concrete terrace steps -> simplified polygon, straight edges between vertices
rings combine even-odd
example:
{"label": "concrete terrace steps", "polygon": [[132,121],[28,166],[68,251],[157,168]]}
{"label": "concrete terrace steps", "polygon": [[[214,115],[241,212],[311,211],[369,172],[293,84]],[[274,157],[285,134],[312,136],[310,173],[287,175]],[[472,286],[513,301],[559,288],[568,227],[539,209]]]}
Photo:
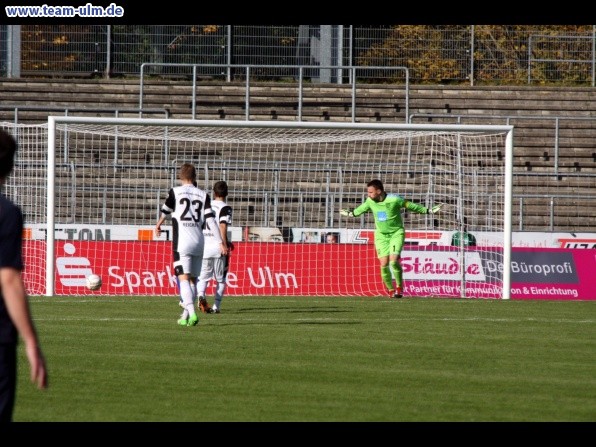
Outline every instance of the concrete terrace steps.
{"label": "concrete terrace steps", "polygon": [[[596,88],[524,87],[409,86],[409,114],[437,114],[441,117],[418,118],[415,122],[456,123],[456,115],[469,116],[464,124],[505,124],[506,119],[497,115],[508,115],[515,127],[514,194],[540,194],[546,197],[524,200],[524,229],[541,231],[550,227],[548,194],[594,195],[596,182]],[[14,113],[5,106],[83,109],[101,108],[114,110],[137,109],[139,105],[140,84],[138,79],[82,80],[0,79],[0,121],[14,121]],[[191,81],[145,80],[142,108],[169,112],[170,118],[191,118],[193,104],[198,119],[244,120],[246,115],[246,95],[244,82],[233,83],[198,81],[196,103],[192,104]],[[355,121],[363,122],[406,123],[406,93],[403,86],[375,85],[357,85]],[[351,122],[351,86],[304,84],[302,118],[306,121],[326,121]],[[250,120],[296,120],[298,116],[298,89],[296,84],[260,83],[250,87]],[[263,210],[263,190],[271,190],[272,182],[251,171],[226,170],[227,179],[245,188],[238,198],[238,219],[248,222],[255,217],[248,208]],[[129,217],[107,213],[108,218],[127,219],[137,222],[152,222],[155,217],[155,196],[170,184],[167,171],[154,176],[148,169],[146,191],[129,192],[130,212]],[[556,203],[555,224],[573,231],[593,231],[594,200],[574,200]],[[323,198],[311,196],[319,191],[325,175],[319,174],[282,177],[281,189],[303,192],[306,202],[319,205]],[[158,165],[162,161],[160,145],[120,154],[118,163]],[[113,170],[108,163],[100,177],[92,175],[97,172],[88,167],[78,173],[77,181],[90,178],[102,179],[115,190],[126,187],[126,169]],[[300,204],[295,196],[280,201],[279,215],[285,220],[298,218]],[[19,110],[19,123],[45,123],[49,114],[64,114],[59,112]],[[352,175],[344,191],[352,197],[359,196],[367,176]],[[565,117],[591,117],[595,120],[560,120],[558,154],[554,146],[554,116]],[[317,208],[308,205],[309,214],[304,220],[315,225],[322,224]],[[408,189],[415,190],[425,183],[422,175],[405,180]],[[499,160],[465,161],[469,167],[479,169]],[[58,174],[58,185],[68,186],[73,173]],[[95,158],[72,154],[77,163],[93,163]],[[115,116],[110,111],[90,111],[83,116]],[[212,180],[225,172],[216,166],[210,174]],[[104,153],[110,149],[102,143],[95,149]],[[125,112],[118,115],[137,117],[139,112]],[[164,116],[154,112],[142,114],[151,118]],[[333,154],[320,154],[327,159],[339,159]],[[66,207],[62,212],[69,218],[73,211]],[[538,116],[545,119],[524,119],[525,115]],[[119,199],[112,195],[108,200],[117,205]],[[513,221],[516,227],[519,218],[514,211]],[[554,175],[556,156],[559,176]],[[532,177],[536,172],[550,175]],[[587,175],[580,177],[571,177],[575,173]],[[473,118],[472,114],[487,118]],[[256,153],[255,160],[263,155]],[[84,115],[80,112],[69,115]]]}
{"label": "concrete terrace steps", "polygon": [[[476,111],[490,115],[511,114],[593,116],[596,91],[590,88],[568,88],[506,87],[410,86],[409,98],[410,112],[455,114],[459,111],[470,114]],[[121,80],[44,80],[10,79],[0,81],[0,98],[3,104],[32,101],[36,104],[52,102],[56,104],[86,105],[90,103],[117,107],[139,107],[140,83],[137,79]],[[190,113],[192,86],[190,82],[145,80],[143,86],[143,107],[178,108]],[[405,109],[405,86],[367,86],[358,85],[356,91],[356,106],[372,109]],[[246,93],[244,83],[209,82],[197,84],[197,103],[213,106],[237,105],[245,103]],[[323,107],[326,102],[336,108],[345,108],[351,105],[351,86],[315,86],[304,85],[302,98],[308,105],[310,100]],[[281,104],[298,104],[298,89],[296,85],[281,86],[277,83],[255,85],[250,87],[250,99],[256,103],[262,100],[270,105]]]}
{"label": "concrete terrace steps", "polygon": [[429,86],[425,88],[413,87],[415,94],[410,93],[410,107],[416,109],[428,109],[441,110],[449,114],[456,114],[460,111],[471,115],[476,112],[494,115],[503,114],[520,115],[524,114],[533,115],[594,116],[594,105],[596,101],[596,89],[588,87],[580,88],[550,87],[546,88],[517,86],[497,87],[477,86],[473,87],[459,86],[454,86],[447,88],[440,86]]}

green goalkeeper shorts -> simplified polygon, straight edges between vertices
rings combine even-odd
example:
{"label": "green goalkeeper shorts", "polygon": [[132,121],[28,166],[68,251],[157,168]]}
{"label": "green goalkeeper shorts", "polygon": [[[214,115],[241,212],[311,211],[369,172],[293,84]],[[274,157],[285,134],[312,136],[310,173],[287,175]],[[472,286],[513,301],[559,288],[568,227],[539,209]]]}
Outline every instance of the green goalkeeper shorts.
{"label": "green goalkeeper shorts", "polygon": [[402,228],[391,234],[386,234],[375,232],[375,246],[378,258],[396,255],[399,256],[402,250],[405,238],[405,229]]}

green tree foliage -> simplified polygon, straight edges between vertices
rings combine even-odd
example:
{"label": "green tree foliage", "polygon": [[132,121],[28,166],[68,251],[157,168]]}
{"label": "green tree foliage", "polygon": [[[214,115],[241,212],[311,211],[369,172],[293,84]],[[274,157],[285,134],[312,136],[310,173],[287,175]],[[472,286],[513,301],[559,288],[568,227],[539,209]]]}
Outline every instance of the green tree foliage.
{"label": "green tree foliage", "polygon": [[[394,25],[383,40],[360,50],[356,60],[359,66],[403,66],[409,69],[411,82],[434,83],[448,81],[467,82],[473,70],[475,81],[487,83],[526,83],[528,79],[528,68],[531,67],[531,79],[535,82],[564,82],[585,81],[591,77],[591,60],[592,56],[591,43],[592,25],[479,25],[473,26]],[[474,50],[472,59],[471,55],[472,41]],[[568,62],[572,60],[580,60],[581,62]]]}
{"label": "green tree foliage", "polygon": [[[557,83],[586,83],[592,80],[593,41],[593,25],[372,25],[352,27],[354,34],[351,65],[362,67],[406,67],[412,83],[468,83],[472,75],[476,83],[496,84]],[[53,72],[67,74],[102,72],[107,69],[109,57],[110,70],[124,74],[139,74],[141,63],[152,63],[220,65],[228,63],[228,50],[232,58],[231,63],[241,65],[291,65],[312,63],[307,52],[299,59],[299,26],[237,25],[231,27],[231,37],[227,25],[114,25],[108,34],[108,25],[22,25],[22,70],[29,75]],[[359,71],[358,82],[404,83],[403,71],[371,70]],[[153,66],[149,72],[156,75],[174,74],[174,68]],[[221,75],[221,69],[204,67],[205,74]],[[300,46],[310,42],[310,36],[303,36]],[[348,41],[344,38],[344,50],[347,54]],[[257,76],[260,70],[254,69],[251,74]],[[186,76],[192,72],[186,67]]]}
{"label": "green tree foliage", "polygon": [[385,39],[381,42],[361,51],[356,59],[356,66],[398,66],[407,67],[410,72],[410,78],[420,82],[434,82],[446,79],[465,79],[466,75],[465,54],[466,49],[465,42],[469,42],[469,26],[461,26],[400,25],[396,25],[388,33]]}
{"label": "green tree foliage", "polygon": [[47,71],[58,72],[83,72],[92,73],[101,65],[100,55],[105,49],[105,36],[102,30],[106,26],[62,25],[23,25],[21,29],[21,70],[26,71],[37,71],[40,75]]}

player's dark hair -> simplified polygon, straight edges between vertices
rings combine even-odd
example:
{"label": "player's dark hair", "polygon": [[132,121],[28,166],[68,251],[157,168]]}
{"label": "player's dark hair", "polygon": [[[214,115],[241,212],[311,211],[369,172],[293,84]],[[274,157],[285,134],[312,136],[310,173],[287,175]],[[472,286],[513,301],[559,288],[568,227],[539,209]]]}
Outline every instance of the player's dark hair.
{"label": "player's dark hair", "polygon": [[185,163],[181,166],[180,170],[179,175],[180,180],[190,180],[194,182],[196,181],[196,170],[194,166],[190,163]]}
{"label": "player's dark hair", "polygon": [[213,189],[214,195],[220,197],[226,198],[228,194],[228,186],[226,182],[224,181],[219,181],[214,184]]}
{"label": "player's dark hair", "polygon": [[17,150],[17,143],[14,137],[5,130],[0,129],[0,178],[6,178],[11,173],[14,166],[14,160],[15,154]]}
{"label": "player's dark hair", "polygon": [[367,187],[373,187],[381,191],[384,191],[384,187],[382,182],[380,181],[382,180],[374,179],[367,183]]}

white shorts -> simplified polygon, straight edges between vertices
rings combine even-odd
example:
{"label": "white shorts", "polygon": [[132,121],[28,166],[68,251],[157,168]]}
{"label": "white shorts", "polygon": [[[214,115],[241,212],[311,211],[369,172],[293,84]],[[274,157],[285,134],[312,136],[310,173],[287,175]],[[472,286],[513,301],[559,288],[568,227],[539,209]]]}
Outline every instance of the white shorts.
{"label": "white shorts", "polygon": [[206,258],[202,260],[202,266],[199,279],[202,281],[207,281],[213,278],[219,283],[225,282],[227,276],[229,263],[228,260],[228,256],[223,256],[215,258]]}
{"label": "white shorts", "polygon": [[201,272],[201,269],[203,257],[194,255],[178,255],[179,259],[173,262],[174,270],[175,274],[178,276],[182,274],[186,274],[194,277],[198,277]]}

